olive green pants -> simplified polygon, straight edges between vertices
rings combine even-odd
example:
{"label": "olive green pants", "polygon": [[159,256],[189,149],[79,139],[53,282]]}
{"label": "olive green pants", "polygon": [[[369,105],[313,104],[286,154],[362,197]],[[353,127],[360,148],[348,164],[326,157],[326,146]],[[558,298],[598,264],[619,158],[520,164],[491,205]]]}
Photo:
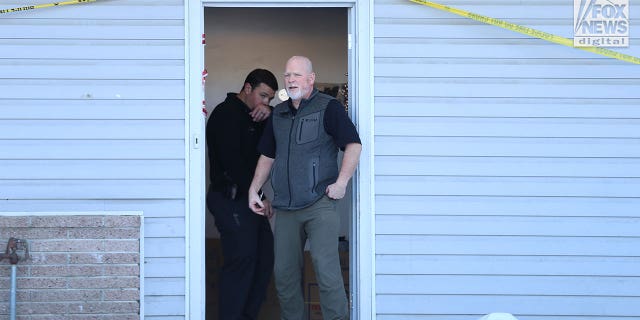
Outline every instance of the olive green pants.
{"label": "olive green pants", "polygon": [[306,320],[302,288],[303,253],[305,241],[309,240],[311,257],[319,288],[321,308],[324,320],[344,320],[349,318],[347,299],[340,267],[338,248],[338,241],[340,220],[336,207],[337,202],[325,196],[310,207],[293,211],[278,210],[276,214],[275,229],[275,282],[280,303],[282,320]]}

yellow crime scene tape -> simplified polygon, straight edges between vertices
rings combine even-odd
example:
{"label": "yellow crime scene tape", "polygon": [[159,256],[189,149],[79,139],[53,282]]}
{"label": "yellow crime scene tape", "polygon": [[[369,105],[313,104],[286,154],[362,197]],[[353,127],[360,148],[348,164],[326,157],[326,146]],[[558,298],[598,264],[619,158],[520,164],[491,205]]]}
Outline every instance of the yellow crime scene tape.
{"label": "yellow crime scene tape", "polygon": [[43,4],[26,6],[14,8],[0,10],[0,14],[4,14],[9,13],[26,11],[45,8],[59,6],[70,5],[83,3],[94,2],[98,0],[73,0],[71,1],[58,2]]}
{"label": "yellow crime scene tape", "polygon": [[[422,0],[409,0],[409,1],[420,4],[468,18],[484,23],[502,28],[562,45],[602,55],[608,57],[636,64],[640,64],[640,58],[603,48],[599,47],[574,47],[572,40],[527,27],[511,23],[501,20],[472,13],[467,11],[439,4],[434,2]],[[96,0],[73,0],[71,1],[57,2],[45,4],[34,5],[0,10],[0,14],[26,11],[51,7],[58,6],[71,5],[98,1]]]}
{"label": "yellow crime scene tape", "polygon": [[624,61],[636,64],[640,64],[640,58],[599,47],[574,47],[572,40],[534,29],[497,19],[476,14],[466,11],[439,4],[434,2],[422,0],[409,0],[409,1],[420,4],[468,18],[491,25],[496,26],[530,36],[555,43],[574,48],[583,50]]}

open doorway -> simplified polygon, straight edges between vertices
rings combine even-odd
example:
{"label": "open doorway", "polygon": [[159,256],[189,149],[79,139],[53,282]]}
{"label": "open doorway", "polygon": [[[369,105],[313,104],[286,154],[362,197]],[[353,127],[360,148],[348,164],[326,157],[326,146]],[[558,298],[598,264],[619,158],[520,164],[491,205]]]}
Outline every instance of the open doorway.
{"label": "open doorway", "polygon": [[[205,59],[205,66],[208,72],[205,90],[206,107],[210,114],[212,109],[225,98],[227,92],[238,92],[247,73],[256,68],[264,68],[272,71],[278,79],[279,88],[284,88],[282,76],[286,60],[293,55],[305,55],[313,61],[316,74],[316,86],[320,90],[342,99],[348,108],[350,98],[348,93],[349,83],[349,17],[348,8],[245,8],[211,7],[204,10],[204,28],[206,36]],[[212,215],[206,214],[207,276],[207,319],[216,319],[217,303],[216,276],[221,256],[217,250],[219,236],[214,224]],[[350,186],[344,199],[339,202],[339,208],[341,219],[341,257],[346,289],[350,289],[349,280],[349,244],[352,240],[353,202],[352,190]],[[321,319],[317,290],[317,286],[308,270],[313,270],[306,260],[304,290],[306,304],[309,308],[309,319]],[[278,319],[279,309],[275,290],[272,285],[263,306],[260,319]],[[275,105],[281,101],[277,95],[271,105]],[[351,115],[354,110],[347,110]]]}

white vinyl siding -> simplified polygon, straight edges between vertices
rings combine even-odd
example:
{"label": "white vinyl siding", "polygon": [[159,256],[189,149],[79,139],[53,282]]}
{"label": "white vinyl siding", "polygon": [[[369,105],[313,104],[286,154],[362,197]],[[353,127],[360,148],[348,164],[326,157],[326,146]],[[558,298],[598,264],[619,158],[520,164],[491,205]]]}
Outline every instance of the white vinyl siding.
{"label": "white vinyl siding", "polygon": [[[539,40],[403,0],[375,0],[374,63],[375,81],[376,306],[377,320],[473,320],[492,312],[510,312],[522,320],[620,320],[640,317],[640,135],[640,66]],[[445,1],[440,3],[571,38],[573,3],[547,0],[529,2],[498,0],[476,4],[466,1]],[[635,37],[639,29],[631,27],[631,48],[617,50],[640,57],[640,48]],[[631,0],[631,21],[640,17],[634,9],[640,2]]]}
{"label": "white vinyl siding", "polygon": [[[144,215],[144,287],[145,319],[185,319],[185,313],[185,93],[185,56],[184,3],[177,0],[132,0],[128,1],[101,1],[0,15],[0,186],[0,210],[16,212],[43,211],[141,211]],[[2,9],[24,6],[24,1],[11,0],[2,4]]]}

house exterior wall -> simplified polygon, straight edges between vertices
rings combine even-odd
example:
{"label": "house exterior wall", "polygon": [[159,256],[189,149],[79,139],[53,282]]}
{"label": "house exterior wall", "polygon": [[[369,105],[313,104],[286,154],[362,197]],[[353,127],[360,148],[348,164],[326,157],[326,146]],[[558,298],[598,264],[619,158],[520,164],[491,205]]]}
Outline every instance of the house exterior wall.
{"label": "house exterior wall", "polygon": [[[617,320],[640,317],[640,187],[639,134],[640,70],[638,66],[532,38],[402,0],[374,0],[375,146],[375,239],[376,307],[377,319],[411,319],[470,320],[491,312],[509,312],[524,320]],[[548,1],[530,2],[499,0],[477,4],[467,1],[448,1],[444,4],[572,38],[572,2]],[[619,50],[639,57],[640,47],[633,39],[629,49]],[[632,9],[640,3],[631,0],[632,21],[639,16]],[[631,26],[631,39],[639,30]]]}
{"label": "house exterior wall", "polygon": [[[0,18],[0,184],[0,210],[26,216],[33,212],[140,211],[144,218],[144,281],[145,295],[142,299],[146,319],[183,319],[185,314],[185,77],[185,25],[183,1],[171,0],[152,1],[136,0],[132,1],[103,1],[4,14]],[[13,0],[2,4],[2,9],[24,6],[24,2]]]}
{"label": "house exterior wall", "polygon": [[[640,316],[638,293],[639,247],[638,149],[638,67],[530,38],[404,1],[378,0],[374,2],[375,138],[368,142],[375,145],[375,303],[377,319],[468,319],[493,311],[512,312],[520,319],[621,320]],[[45,211],[143,211],[144,220],[145,319],[185,319],[185,67],[184,2],[138,0],[125,2],[102,2],[7,14],[0,19],[0,211],[31,213]],[[499,0],[478,4],[452,0],[445,4],[571,37],[571,4],[547,0],[522,5],[521,1]],[[625,53],[640,55],[634,43]],[[2,6],[17,7],[25,4],[14,0]]]}

